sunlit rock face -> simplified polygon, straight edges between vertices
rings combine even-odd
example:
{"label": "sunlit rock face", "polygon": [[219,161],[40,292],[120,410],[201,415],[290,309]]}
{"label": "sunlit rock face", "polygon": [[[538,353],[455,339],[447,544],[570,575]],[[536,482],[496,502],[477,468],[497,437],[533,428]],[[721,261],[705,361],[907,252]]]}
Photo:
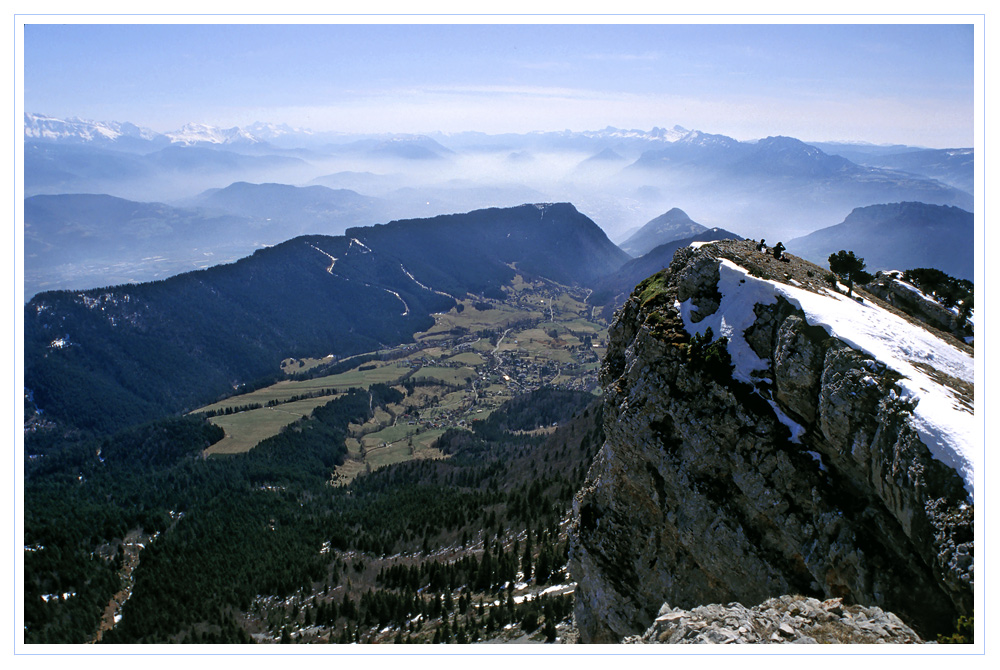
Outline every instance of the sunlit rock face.
{"label": "sunlit rock face", "polygon": [[[669,269],[640,284],[611,325],[609,348],[601,370],[605,399],[605,441],[575,502],[570,568],[578,582],[576,616],[582,642],[617,642],[648,629],[664,605],[688,609],[713,603],[742,603],[749,607],[785,593],[890,610],[925,637],[950,628],[959,614],[972,614],[972,498],[961,476],[934,456],[921,440],[898,371],[809,323],[805,313],[780,294],[768,295],[761,279],[821,291],[822,269],[794,258],[785,264],[756,252],[752,243],[729,241],[679,251]],[[729,336],[732,366],[714,345],[692,339],[692,324],[713,316]],[[748,272],[739,282],[758,303],[737,305],[724,291],[720,271],[725,261],[729,278],[734,268]]]}

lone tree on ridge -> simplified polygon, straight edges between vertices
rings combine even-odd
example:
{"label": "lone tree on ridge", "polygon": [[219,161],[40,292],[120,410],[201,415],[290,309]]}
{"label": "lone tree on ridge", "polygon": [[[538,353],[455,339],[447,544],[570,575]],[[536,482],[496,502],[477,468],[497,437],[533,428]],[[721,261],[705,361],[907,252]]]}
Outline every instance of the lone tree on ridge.
{"label": "lone tree on ridge", "polygon": [[848,285],[848,297],[852,295],[853,286],[855,281],[863,284],[872,281],[872,275],[865,271],[865,262],[863,258],[856,257],[853,251],[841,250],[835,254],[831,254],[828,259],[830,270]]}

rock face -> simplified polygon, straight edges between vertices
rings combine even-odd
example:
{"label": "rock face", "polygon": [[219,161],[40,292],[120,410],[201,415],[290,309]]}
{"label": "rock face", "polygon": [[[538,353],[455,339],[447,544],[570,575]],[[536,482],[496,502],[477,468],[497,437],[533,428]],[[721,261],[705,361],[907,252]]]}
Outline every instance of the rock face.
{"label": "rock face", "polygon": [[873,281],[865,286],[865,290],[912,316],[933,327],[960,338],[967,337],[970,333],[965,324],[965,319],[959,317],[956,311],[947,309],[939,303],[924,298],[913,288],[900,282],[893,273],[880,274]]}
{"label": "rock face", "polygon": [[796,259],[784,264],[754,253],[752,242],[727,241],[678,251],[670,268],[641,283],[611,325],[609,347],[601,372],[605,396],[605,441],[575,502],[570,567],[577,581],[576,616],[582,642],[614,643],[648,629],[662,606],[688,608],[715,603],[760,603],[787,593],[891,610],[926,637],[949,629],[959,614],[972,614],[973,507],[956,471],[934,459],[910,420],[911,407],[900,399],[899,373],[810,324],[804,313],[783,299],[753,306],[750,325],[740,335],[766,365],[744,381],[735,381],[726,354],[687,333],[681,312],[683,302],[692,322],[720,309],[719,268],[724,257],[753,275],[805,286],[826,272]]}
{"label": "rock face", "polygon": [[640,636],[629,636],[623,641],[628,644],[741,644],[752,643],[777,644],[845,644],[922,643],[920,637],[897,617],[876,607],[846,606],[837,598],[821,602],[813,598],[781,596],[750,609],[740,604],[698,606],[690,611],[664,606],[650,628]]}

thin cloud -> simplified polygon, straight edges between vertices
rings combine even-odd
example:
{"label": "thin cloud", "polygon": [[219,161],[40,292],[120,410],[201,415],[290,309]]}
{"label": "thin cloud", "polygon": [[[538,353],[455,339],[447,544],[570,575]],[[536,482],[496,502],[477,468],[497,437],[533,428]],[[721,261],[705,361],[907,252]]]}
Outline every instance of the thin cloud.
{"label": "thin cloud", "polygon": [[663,55],[658,52],[631,53],[625,52],[618,52],[610,53],[599,53],[585,54],[584,58],[589,60],[630,62],[631,61],[656,61],[661,59]]}
{"label": "thin cloud", "polygon": [[574,67],[570,63],[563,61],[510,61],[511,66],[528,70],[553,72],[556,71],[566,71]]}

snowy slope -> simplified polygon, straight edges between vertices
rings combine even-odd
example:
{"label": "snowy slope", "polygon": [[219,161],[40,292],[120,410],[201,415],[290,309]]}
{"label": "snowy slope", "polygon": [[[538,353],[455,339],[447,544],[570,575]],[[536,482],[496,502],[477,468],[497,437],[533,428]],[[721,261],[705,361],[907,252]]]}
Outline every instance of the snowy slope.
{"label": "snowy slope", "polygon": [[[903,376],[900,385],[903,398],[918,401],[910,420],[935,458],[952,468],[962,477],[971,498],[974,493],[975,460],[982,446],[980,424],[971,412],[964,410],[951,389],[935,380],[917,367],[918,363],[926,364],[947,375],[974,384],[974,358],[931,333],[869,302],[860,303],[844,295],[831,292],[819,294],[792,286],[753,277],[744,269],[725,259],[720,267],[719,290],[723,297],[718,310],[695,325],[691,320],[691,313],[695,308],[690,301],[678,304],[687,332],[703,334],[709,326],[717,337],[729,337],[728,349],[735,367],[734,376],[737,380],[752,383],[751,372],[768,368],[769,362],[759,359],[742,335],[756,318],[753,311],[754,304],[772,305],[780,295],[804,312],[808,324],[819,326],[845,343],[876,358]],[[786,424],[791,420],[779,416]]]}

